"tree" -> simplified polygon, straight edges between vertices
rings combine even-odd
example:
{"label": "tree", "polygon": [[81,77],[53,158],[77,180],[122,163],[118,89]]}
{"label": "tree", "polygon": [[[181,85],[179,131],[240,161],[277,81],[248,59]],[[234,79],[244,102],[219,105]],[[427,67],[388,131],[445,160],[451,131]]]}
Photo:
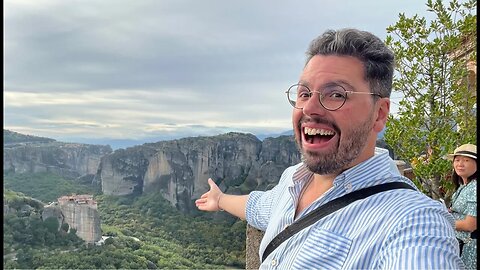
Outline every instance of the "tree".
{"label": "tree", "polygon": [[[393,86],[394,90],[402,93],[404,97],[399,103],[398,116],[390,115],[384,140],[393,148],[397,158],[411,164],[415,176],[414,181],[426,194],[435,199],[441,198],[446,199],[452,193],[452,185],[446,180],[452,169],[451,162],[444,159],[445,154],[450,153],[458,146],[465,143],[476,143],[476,88],[464,80],[468,77],[467,65],[476,59],[476,0],[459,1],[453,0],[447,4],[439,0],[427,0],[427,10],[435,17],[427,22],[426,18],[416,15],[410,18],[401,13],[397,22],[387,28],[386,44],[394,51],[397,60]],[[442,185],[448,192],[442,193]]]}
{"label": "tree", "polygon": [[48,217],[44,222],[44,226],[46,227],[48,231],[52,233],[56,233],[58,230],[60,225],[58,219],[55,217]]}
{"label": "tree", "polygon": [[33,252],[31,248],[30,247],[26,247],[23,249],[18,250],[17,255],[17,261],[19,265],[20,268],[25,269],[30,269],[32,268],[33,256]]}
{"label": "tree", "polygon": [[67,223],[63,223],[61,226],[61,230],[64,232],[68,232],[69,228],[69,224]]}

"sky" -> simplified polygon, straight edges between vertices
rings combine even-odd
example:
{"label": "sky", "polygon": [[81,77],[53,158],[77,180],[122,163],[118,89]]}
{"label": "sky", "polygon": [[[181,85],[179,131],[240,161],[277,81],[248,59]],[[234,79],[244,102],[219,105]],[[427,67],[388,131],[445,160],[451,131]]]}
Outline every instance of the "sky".
{"label": "sky", "polygon": [[[289,86],[297,82],[305,61],[305,52],[310,41],[328,29],[351,27],[369,31],[384,39],[387,35],[386,28],[398,21],[398,14],[428,16],[425,1],[419,0],[276,0],[255,1],[195,0],[4,0],[4,128],[25,134],[52,138],[60,141],[104,144],[108,142],[115,148],[173,138],[215,135],[232,131],[258,134],[273,134],[291,130],[291,108],[284,93]],[[391,112],[395,113],[401,94],[393,92]]]}

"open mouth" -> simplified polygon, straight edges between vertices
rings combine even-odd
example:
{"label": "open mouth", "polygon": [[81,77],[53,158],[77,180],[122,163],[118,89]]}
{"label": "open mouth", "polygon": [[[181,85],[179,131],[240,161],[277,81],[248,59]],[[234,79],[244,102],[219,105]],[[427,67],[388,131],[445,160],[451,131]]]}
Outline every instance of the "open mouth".
{"label": "open mouth", "polygon": [[314,144],[319,144],[328,142],[329,140],[333,138],[336,133],[334,131],[330,130],[323,129],[317,128],[304,127],[303,131],[304,135],[304,138],[307,143]]}

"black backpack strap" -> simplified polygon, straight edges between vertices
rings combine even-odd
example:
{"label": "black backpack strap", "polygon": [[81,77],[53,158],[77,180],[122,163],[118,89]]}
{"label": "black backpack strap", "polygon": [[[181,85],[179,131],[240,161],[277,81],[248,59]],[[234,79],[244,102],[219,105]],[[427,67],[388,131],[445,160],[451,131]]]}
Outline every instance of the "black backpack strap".
{"label": "black backpack strap", "polygon": [[340,209],[357,200],[362,199],[380,192],[395,189],[411,189],[416,190],[410,185],[403,182],[390,182],[369,187],[354,191],[343,196],[330,201],[314,210],[305,216],[288,226],[273,239],[267,246],[262,256],[262,262],[267,258],[269,254],[275,250],[278,246],[290,237],[301,230],[313,224],[322,218],[330,214],[339,209]]}

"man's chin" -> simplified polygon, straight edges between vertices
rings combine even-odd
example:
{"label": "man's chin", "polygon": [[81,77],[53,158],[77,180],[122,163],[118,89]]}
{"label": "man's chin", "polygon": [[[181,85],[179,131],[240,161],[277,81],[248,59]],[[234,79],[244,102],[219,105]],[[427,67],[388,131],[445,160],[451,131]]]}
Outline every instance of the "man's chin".
{"label": "man's chin", "polygon": [[330,174],[335,173],[341,171],[341,165],[337,162],[335,162],[335,160],[334,155],[327,159],[327,156],[322,155],[321,157],[315,154],[311,155],[308,153],[302,152],[302,160],[308,169],[314,173],[322,175]]}

